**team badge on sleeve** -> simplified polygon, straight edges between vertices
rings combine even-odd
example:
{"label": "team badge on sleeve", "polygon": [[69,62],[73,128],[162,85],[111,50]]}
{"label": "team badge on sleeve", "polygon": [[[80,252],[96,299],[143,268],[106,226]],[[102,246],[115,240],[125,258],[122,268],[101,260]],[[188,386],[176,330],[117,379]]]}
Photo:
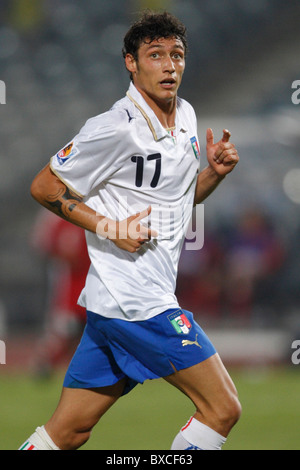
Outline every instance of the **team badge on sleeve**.
{"label": "team badge on sleeve", "polygon": [[69,158],[77,153],[76,148],[75,150],[74,145],[72,141],[70,144],[69,144],[57,154],[57,159],[60,165],[63,165]]}
{"label": "team badge on sleeve", "polygon": [[190,139],[195,156],[197,160],[200,159],[200,150],[198,142],[196,137],[195,136]]}
{"label": "team badge on sleeve", "polygon": [[183,314],[181,310],[179,310],[169,315],[168,314],[168,318],[175,330],[178,334],[188,334],[192,327],[191,323],[189,321],[184,313]]}

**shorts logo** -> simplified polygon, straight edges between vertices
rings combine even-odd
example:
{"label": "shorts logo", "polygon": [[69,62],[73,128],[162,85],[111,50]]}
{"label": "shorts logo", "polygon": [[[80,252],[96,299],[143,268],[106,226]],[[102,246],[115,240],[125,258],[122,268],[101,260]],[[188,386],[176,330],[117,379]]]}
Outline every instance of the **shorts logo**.
{"label": "shorts logo", "polygon": [[190,331],[192,327],[191,323],[190,323],[185,314],[181,313],[181,311],[179,310],[170,315],[168,315],[168,318],[176,332],[179,334],[188,334]]}
{"label": "shorts logo", "polygon": [[198,142],[196,137],[195,136],[190,139],[195,156],[197,160],[200,159],[200,150]]}
{"label": "shorts logo", "polygon": [[182,340],[182,346],[193,345],[195,345],[201,348],[199,349],[202,349],[202,346],[199,344],[197,339],[198,335],[197,333],[195,340],[195,341],[186,340]]}
{"label": "shorts logo", "polygon": [[[72,142],[58,153],[57,155],[57,159],[60,165],[63,165],[69,158],[77,153],[73,147],[73,142]],[[73,152],[72,150],[73,148]]]}

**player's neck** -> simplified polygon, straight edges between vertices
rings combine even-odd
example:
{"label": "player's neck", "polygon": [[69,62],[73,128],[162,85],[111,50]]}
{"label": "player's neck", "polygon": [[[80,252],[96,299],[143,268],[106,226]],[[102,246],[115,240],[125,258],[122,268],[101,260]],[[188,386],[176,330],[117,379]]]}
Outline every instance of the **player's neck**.
{"label": "player's neck", "polygon": [[141,94],[147,103],[151,108],[164,128],[166,129],[175,127],[176,112],[177,106],[177,96],[170,100],[160,100],[156,98],[149,95],[142,90],[138,89]]}

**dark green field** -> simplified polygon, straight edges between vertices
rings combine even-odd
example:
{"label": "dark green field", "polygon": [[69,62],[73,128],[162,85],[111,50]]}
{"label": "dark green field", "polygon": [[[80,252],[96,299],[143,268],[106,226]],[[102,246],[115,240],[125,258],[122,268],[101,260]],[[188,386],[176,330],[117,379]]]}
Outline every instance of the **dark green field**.
{"label": "dark green field", "polygon": [[[242,417],[225,445],[223,450],[300,450],[300,365],[285,369],[259,369],[230,371],[237,386],[243,407]],[[183,395],[162,380],[148,382],[137,387],[128,395],[124,397],[111,409],[94,430],[92,438],[81,450],[168,450],[175,435],[193,412],[193,406]],[[15,450],[30,435],[37,426],[44,424],[56,406],[61,389],[62,375],[58,374],[49,380],[37,381],[21,375],[6,375],[0,371],[0,450]]]}

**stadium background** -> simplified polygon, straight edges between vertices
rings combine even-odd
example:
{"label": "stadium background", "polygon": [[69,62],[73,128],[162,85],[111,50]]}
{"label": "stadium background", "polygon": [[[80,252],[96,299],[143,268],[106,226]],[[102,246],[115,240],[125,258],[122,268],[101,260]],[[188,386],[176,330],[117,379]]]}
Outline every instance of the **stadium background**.
{"label": "stadium background", "polygon": [[[28,433],[51,413],[58,397],[62,370],[45,385],[32,377],[30,367],[34,341],[41,333],[45,320],[45,299],[47,295],[46,263],[33,248],[31,241],[39,208],[29,195],[30,183],[38,170],[48,162],[49,158],[68,142],[88,118],[107,109],[126,92],[129,80],[123,64],[120,50],[124,33],[143,7],[168,9],[184,21],[188,29],[190,49],[185,76],[180,95],[194,104],[199,120],[199,135],[204,163],[206,127],[212,127],[219,138],[224,127],[230,128],[242,160],[235,171],[205,204],[205,246],[199,253],[185,251],[182,257],[177,293],[185,307],[193,310],[204,328],[208,331],[236,379],[244,409],[243,419],[234,433],[229,448],[299,449],[300,414],[299,393],[299,365],[292,364],[292,341],[300,339],[299,239],[300,221],[299,106],[292,103],[292,83],[299,77],[300,4],[296,1],[270,0],[164,0],[160,1],[124,0],[0,0],[0,79],[6,83],[6,104],[0,104],[0,218],[0,339],[6,343],[6,365],[0,365],[0,450],[14,449]],[[157,388],[151,383],[137,389],[132,397],[107,417],[105,436],[101,427],[95,433],[92,447],[106,449],[165,448],[190,408],[175,393],[158,381]],[[162,437],[145,439],[146,430],[137,428],[140,439],[128,441],[128,436],[145,420],[156,430],[160,427]],[[133,424],[129,422],[135,407],[141,418]]]}

